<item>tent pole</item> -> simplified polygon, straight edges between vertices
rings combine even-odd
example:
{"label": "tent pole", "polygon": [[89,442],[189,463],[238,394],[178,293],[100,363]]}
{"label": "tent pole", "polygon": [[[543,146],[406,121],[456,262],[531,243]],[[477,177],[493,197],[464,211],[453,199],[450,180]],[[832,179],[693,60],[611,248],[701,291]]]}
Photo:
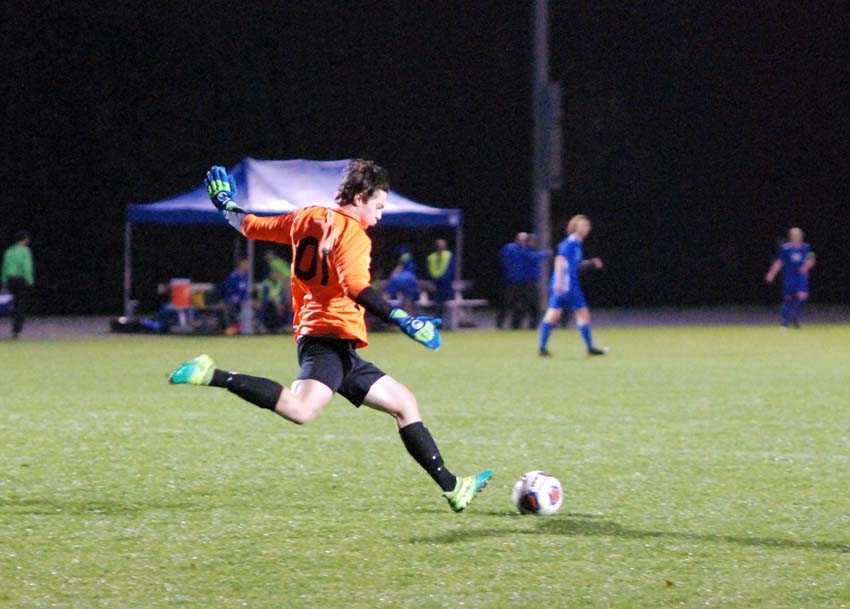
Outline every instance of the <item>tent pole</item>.
{"label": "tent pole", "polygon": [[246,242],[246,257],[249,262],[248,277],[248,298],[242,303],[241,316],[240,333],[250,335],[254,333],[253,318],[253,309],[252,298],[254,283],[255,242],[249,239]]}
{"label": "tent pole", "polygon": [[129,221],[125,222],[124,249],[124,316],[129,318],[133,313],[130,300],[131,298],[132,276],[132,267],[131,244],[132,229]]}
{"label": "tent pole", "polygon": [[463,238],[462,220],[459,216],[455,232],[456,253],[455,274],[454,281],[459,281],[463,278],[462,271]]}

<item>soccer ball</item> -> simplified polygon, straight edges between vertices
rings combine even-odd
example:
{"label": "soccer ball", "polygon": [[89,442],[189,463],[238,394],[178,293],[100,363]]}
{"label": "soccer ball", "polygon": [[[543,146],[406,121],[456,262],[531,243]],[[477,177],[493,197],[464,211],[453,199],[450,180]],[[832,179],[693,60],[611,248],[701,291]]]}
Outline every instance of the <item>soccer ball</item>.
{"label": "soccer ball", "polygon": [[543,471],[536,470],[525,473],[515,484],[512,491],[512,501],[519,511],[524,514],[551,515],[555,513],[561,508],[563,500],[563,493],[561,483],[554,477]]}

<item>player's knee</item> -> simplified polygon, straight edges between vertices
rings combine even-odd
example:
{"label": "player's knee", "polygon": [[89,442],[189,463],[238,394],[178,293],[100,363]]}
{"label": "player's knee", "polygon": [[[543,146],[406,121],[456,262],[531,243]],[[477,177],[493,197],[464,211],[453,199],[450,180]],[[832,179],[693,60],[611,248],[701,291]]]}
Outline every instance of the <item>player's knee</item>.
{"label": "player's knee", "polygon": [[300,409],[292,409],[289,413],[287,418],[292,422],[299,426],[304,425],[311,420],[307,412]]}
{"label": "player's knee", "polygon": [[407,420],[414,419],[418,419],[419,417],[418,403],[414,395],[408,391],[406,396],[400,401],[400,407],[399,412],[401,417]]}
{"label": "player's knee", "polygon": [[420,420],[420,416],[418,408],[418,403],[413,393],[408,388],[403,388],[399,393],[397,397],[394,410],[392,414],[401,426]]}
{"label": "player's knee", "polygon": [[320,408],[314,406],[307,402],[300,400],[289,394],[289,396],[282,395],[276,407],[276,411],[292,422],[298,425],[304,425],[310,422],[316,418],[320,412]]}
{"label": "player's knee", "polygon": [[318,409],[311,408],[305,405],[303,405],[290,411],[290,420],[298,425],[305,425],[317,418],[319,411]]}

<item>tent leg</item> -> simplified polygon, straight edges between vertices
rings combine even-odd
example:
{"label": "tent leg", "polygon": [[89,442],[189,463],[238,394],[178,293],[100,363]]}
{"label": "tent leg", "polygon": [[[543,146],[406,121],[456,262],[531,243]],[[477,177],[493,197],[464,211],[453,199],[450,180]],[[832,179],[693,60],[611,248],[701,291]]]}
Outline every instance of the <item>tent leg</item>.
{"label": "tent leg", "polygon": [[240,325],[241,329],[239,333],[249,335],[254,334],[254,314],[252,297],[254,285],[255,242],[249,239],[246,242],[246,257],[249,261],[248,278],[248,298],[242,303]]}
{"label": "tent leg", "polygon": [[459,220],[455,230],[455,246],[456,250],[455,259],[456,259],[455,266],[455,275],[454,280],[459,281],[463,278],[462,271],[463,238],[462,224]]}
{"label": "tent leg", "polygon": [[458,329],[460,320],[459,315],[460,308],[457,303],[463,299],[463,290],[460,288],[462,277],[463,233],[462,226],[462,222],[459,220],[455,230],[455,258],[454,273],[453,296],[454,305],[450,307],[450,311],[449,328],[454,331]]}
{"label": "tent leg", "polygon": [[132,257],[131,250],[132,228],[130,222],[125,222],[124,257],[124,296],[123,300],[124,310],[124,317],[131,317],[133,314],[133,309],[131,301],[132,275]]}

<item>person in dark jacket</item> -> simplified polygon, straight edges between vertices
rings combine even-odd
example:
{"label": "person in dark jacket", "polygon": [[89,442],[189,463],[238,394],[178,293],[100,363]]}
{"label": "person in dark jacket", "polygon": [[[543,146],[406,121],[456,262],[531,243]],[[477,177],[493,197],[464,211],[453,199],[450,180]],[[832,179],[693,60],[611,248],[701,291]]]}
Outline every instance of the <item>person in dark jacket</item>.
{"label": "person in dark jacket", "polygon": [[497,326],[502,329],[509,311],[511,315],[511,328],[518,329],[526,315],[529,320],[529,328],[536,328],[539,317],[539,307],[537,301],[537,285],[540,275],[541,262],[548,254],[533,247],[531,234],[519,232],[513,242],[506,244],[500,251],[500,261],[504,282],[504,293],[500,309],[497,315]]}

